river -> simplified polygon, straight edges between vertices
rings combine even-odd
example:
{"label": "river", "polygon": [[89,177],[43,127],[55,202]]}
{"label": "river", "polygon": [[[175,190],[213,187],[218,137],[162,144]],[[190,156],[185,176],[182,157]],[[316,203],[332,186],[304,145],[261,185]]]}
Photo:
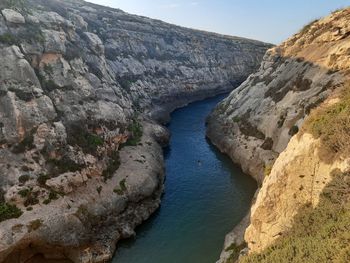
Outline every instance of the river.
{"label": "river", "polygon": [[225,235],[243,218],[250,206],[251,201],[257,186],[253,179],[242,172],[240,168],[233,164],[230,159],[215,148],[205,137],[205,118],[220,100],[224,99],[224,94],[216,97],[193,103],[172,113],[170,122],[168,126],[172,135],[169,147],[164,150],[166,169],[165,193],[163,197],[161,207],[151,218],[136,229],[136,238],[122,241],[118,244],[118,248],[112,262],[117,263],[214,263],[219,257],[224,241]]}

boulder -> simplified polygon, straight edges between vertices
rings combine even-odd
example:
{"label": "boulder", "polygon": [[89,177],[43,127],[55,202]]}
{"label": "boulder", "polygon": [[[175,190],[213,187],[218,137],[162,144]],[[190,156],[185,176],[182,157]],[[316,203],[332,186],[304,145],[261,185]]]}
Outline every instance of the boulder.
{"label": "boulder", "polygon": [[18,12],[11,9],[4,9],[1,11],[6,21],[10,23],[19,24],[24,24],[25,22],[25,18]]}
{"label": "boulder", "polygon": [[49,30],[42,30],[45,38],[45,44],[44,42],[45,52],[48,53],[55,53],[64,54],[66,51],[65,42],[66,44],[66,37],[65,33],[61,31]]}
{"label": "boulder", "polygon": [[94,52],[98,55],[100,55],[104,53],[104,46],[102,41],[99,37],[99,36],[93,33],[87,32],[84,33],[84,34],[89,45],[89,46],[93,52]]}

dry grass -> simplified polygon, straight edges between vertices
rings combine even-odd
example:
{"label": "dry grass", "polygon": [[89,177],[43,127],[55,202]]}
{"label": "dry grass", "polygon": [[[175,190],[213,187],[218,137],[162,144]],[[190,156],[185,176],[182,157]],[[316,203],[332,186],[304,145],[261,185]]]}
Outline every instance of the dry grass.
{"label": "dry grass", "polygon": [[350,262],[350,173],[333,172],[333,179],[326,187],[321,196],[319,205],[314,209],[309,205],[305,205],[298,213],[294,220],[293,227],[272,245],[259,254],[252,254],[244,257],[238,262],[243,263],[264,263],[285,262],[302,263],[306,262],[310,263],[331,262],[341,263]]}
{"label": "dry grass", "polygon": [[[306,205],[300,209],[294,220],[292,228],[287,232],[272,245],[259,254],[252,254],[243,258],[240,263],[249,263],[292,262],[300,263],[305,262],[313,263],[326,262],[350,262],[350,172],[344,173],[335,170],[332,175],[333,179],[325,188],[321,195],[319,204],[315,209],[310,205]],[[311,133],[315,138],[320,139],[321,145],[320,158],[324,161],[330,162],[339,157],[348,157],[350,153],[350,85],[346,85],[338,94],[338,101],[332,104],[325,104],[312,111],[309,117],[304,124],[303,131]]]}
{"label": "dry grass", "polygon": [[348,85],[339,93],[339,101],[331,105],[326,105],[319,107],[311,112],[310,116],[306,121],[304,125],[304,130],[312,134],[315,138],[320,139],[322,144],[321,155],[321,159],[328,162],[333,160],[335,157],[344,156],[348,156],[350,153],[350,85]]}

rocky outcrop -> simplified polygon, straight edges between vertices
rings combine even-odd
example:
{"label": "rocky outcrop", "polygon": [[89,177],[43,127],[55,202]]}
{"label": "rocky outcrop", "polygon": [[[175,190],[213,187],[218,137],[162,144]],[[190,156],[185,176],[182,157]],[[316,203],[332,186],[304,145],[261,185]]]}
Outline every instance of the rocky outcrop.
{"label": "rocky outcrop", "polygon": [[299,136],[294,136],[289,143],[285,151],[280,154],[275,163],[270,174],[265,179],[256,201],[251,210],[251,222],[245,233],[245,238],[251,252],[260,252],[284,234],[293,224],[293,219],[304,205],[309,204],[313,207],[317,206],[319,202],[320,196],[327,184],[331,182],[332,178],[332,173],[337,170],[345,172],[350,168],[350,158],[342,158],[335,160],[330,163],[325,162],[320,159],[320,150],[322,147],[320,140],[316,140],[310,133],[305,133]]}
{"label": "rocky outcrop", "polygon": [[278,46],[269,50],[265,56],[259,70],[251,76],[225,100],[218,106],[208,119],[208,137],[224,152],[242,166],[243,170],[253,176],[262,185],[251,211],[250,224],[245,234],[245,239],[251,252],[258,252],[270,245],[290,228],[298,209],[310,202],[315,205],[323,188],[330,180],[332,171],[337,168],[343,171],[348,168],[347,160],[341,159],[328,163],[321,159],[318,153],[321,149],[320,142],[305,131],[299,133],[311,110],[331,102],[330,96],[342,87],[349,79],[349,31],[350,9],[345,9],[305,26],[302,31]]}
{"label": "rocky outcrop", "polygon": [[256,41],[235,37],[230,37],[178,27],[159,21],[127,14],[123,11],[95,5],[80,1],[31,0],[25,1],[6,1],[0,2],[0,55],[2,59],[0,72],[0,262],[36,262],[40,260],[59,259],[77,262],[104,262],[111,258],[118,240],[133,235],[133,229],[150,215],[159,206],[164,177],[161,145],[166,145],[169,135],[164,128],[155,123],[153,119],[166,120],[170,111],[189,102],[231,90],[256,69],[265,51],[270,45]]}
{"label": "rocky outcrop", "polygon": [[[57,193],[57,197],[52,198],[48,204],[44,201],[32,206],[32,210],[26,212],[17,219],[12,219],[1,223],[1,247],[0,262],[24,262],[37,255],[45,255],[46,260],[61,259],[69,259],[74,262],[105,262],[110,259],[116,247],[116,243],[119,239],[129,237],[135,234],[133,229],[158,208],[163,187],[162,151],[150,133],[153,128],[148,125],[144,127],[145,133],[138,147],[126,147],[119,151],[120,159],[120,166],[107,183],[98,175],[98,171],[63,175],[59,177],[76,177],[68,185],[65,180],[60,180],[58,184],[49,179],[45,188],[38,188],[42,191],[50,189],[51,193]],[[37,191],[38,186],[30,179],[24,186],[32,188],[32,192]]]}
{"label": "rocky outcrop", "polygon": [[25,23],[25,19],[24,18],[20,13],[15,11],[16,10],[8,9],[3,9],[1,12],[7,22],[17,24],[23,24]]}
{"label": "rocky outcrop", "polygon": [[[264,58],[259,71],[251,75],[246,81],[218,106],[209,121],[208,135],[221,149],[229,154],[233,160],[241,164],[244,170],[255,177],[258,181],[262,182],[264,175],[264,168],[269,167],[280,153],[285,149],[291,137],[296,133],[311,109],[320,104],[333,90],[344,82],[343,73],[347,70],[348,48],[349,49],[347,16],[343,14],[334,14],[334,15],[308,25],[304,30],[279,46],[269,50]],[[333,16],[338,16],[338,20]]]}

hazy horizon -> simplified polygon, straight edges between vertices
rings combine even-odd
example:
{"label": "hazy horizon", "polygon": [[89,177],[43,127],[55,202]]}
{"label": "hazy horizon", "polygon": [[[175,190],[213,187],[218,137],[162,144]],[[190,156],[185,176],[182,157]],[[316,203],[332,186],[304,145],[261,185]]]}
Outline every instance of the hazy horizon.
{"label": "hazy horizon", "polygon": [[276,0],[265,0],[261,1],[253,0],[222,0],[220,3],[207,0],[189,0],[191,1],[180,0],[87,0],[89,2],[121,9],[126,12],[162,20],[166,22],[186,27],[229,35],[249,38],[277,44],[286,39],[312,20],[322,17],[337,9],[349,6],[349,2],[344,0],[325,1],[317,0],[310,0],[306,1],[300,0],[290,1],[282,3]]}

